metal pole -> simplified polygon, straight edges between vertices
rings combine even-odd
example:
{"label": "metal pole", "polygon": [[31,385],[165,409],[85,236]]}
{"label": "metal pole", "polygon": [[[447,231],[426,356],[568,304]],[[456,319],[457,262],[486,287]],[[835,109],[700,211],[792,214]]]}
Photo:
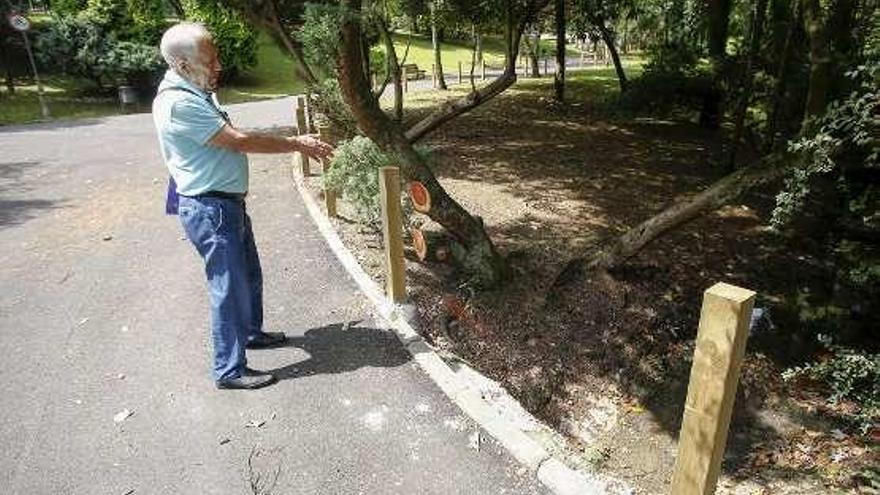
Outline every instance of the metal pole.
{"label": "metal pole", "polygon": [[37,88],[38,98],[40,105],[43,118],[49,118],[51,117],[49,109],[45,101],[43,87],[39,77],[28,36],[26,32],[22,31],[21,33],[23,38],[26,50],[33,73]]}

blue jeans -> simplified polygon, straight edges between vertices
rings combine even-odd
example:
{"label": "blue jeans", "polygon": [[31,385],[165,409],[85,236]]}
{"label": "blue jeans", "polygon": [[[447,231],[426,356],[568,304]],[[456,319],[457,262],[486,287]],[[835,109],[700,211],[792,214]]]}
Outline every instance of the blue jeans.
{"label": "blue jeans", "polygon": [[240,377],[246,364],[245,347],[247,342],[262,331],[263,317],[262,290],[262,272],[249,218],[244,201],[209,197],[195,198],[180,196],[178,214],[187,236],[204,261],[211,303],[211,326],[213,345],[213,378],[218,381]]}

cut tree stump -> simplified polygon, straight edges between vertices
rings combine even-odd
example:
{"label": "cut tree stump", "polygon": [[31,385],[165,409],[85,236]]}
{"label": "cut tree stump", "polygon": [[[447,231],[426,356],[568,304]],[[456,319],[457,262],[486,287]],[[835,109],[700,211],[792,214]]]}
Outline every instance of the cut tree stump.
{"label": "cut tree stump", "polygon": [[415,210],[420,213],[427,214],[431,209],[431,197],[429,192],[425,186],[420,182],[416,181],[413,181],[408,184],[409,195]]}

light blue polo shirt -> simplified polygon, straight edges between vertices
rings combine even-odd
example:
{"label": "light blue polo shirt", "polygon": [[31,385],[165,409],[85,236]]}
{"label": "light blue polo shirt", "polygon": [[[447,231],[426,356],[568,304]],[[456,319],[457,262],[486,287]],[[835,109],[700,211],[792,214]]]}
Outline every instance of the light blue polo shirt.
{"label": "light blue polo shirt", "polygon": [[[244,154],[211,145],[210,141],[226,123],[218,108],[210,101],[210,94],[196,87],[172,70],[168,70],[159,87],[159,92],[152,105],[152,113],[159,140],[159,146],[169,172],[176,182],[178,194],[192,196],[211,191],[234,193],[246,193],[248,188],[248,159]],[[197,94],[175,89],[165,89],[174,87],[184,87]]]}

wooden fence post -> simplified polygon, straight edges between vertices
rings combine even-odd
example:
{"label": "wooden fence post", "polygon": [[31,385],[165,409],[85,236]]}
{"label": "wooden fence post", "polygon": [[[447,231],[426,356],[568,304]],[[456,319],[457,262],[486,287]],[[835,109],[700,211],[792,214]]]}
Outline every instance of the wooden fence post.
{"label": "wooden fence post", "polygon": [[544,72],[544,76],[546,76],[549,74],[548,69],[548,59],[546,58],[544,58],[543,63]]}
{"label": "wooden fence post", "polygon": [[486,80],[486,69],[485,60],[481,60],[481,80],[484,81]]}
{"label": "wooden fence post", "polygon": [[724,283],[718,283],[705,291],[682,424],[671,490],[672,495],[706,495],[714,493],[726,444],[728,430],[748,334],[755,292]]}
{"label": "wooden fence post", "polygon": [[400,198],[400,172],[398,167],[382,167],[379,171],[379,179],[380,185],[386,272],[386,289],[388,297],[395,303],[404,302],[406,298],[405,275],[405,266],[403,252],[401,203]]}
{"label": "wooden fence post", "polygon": [[432,78],[432,87],[433,89],[437,89],[437,78],[436,65],[432,64],[431,68]]}
{"label": "wooden fence post", "polygon": [[403,89],[404,92],[408,92],[408,71],[406,67],[402,68]]}
{"label": "wooden fence post", "polygon": [[[325,187],[323,191],[325,206],[328,217],[333,218],[337,218],[337,211],[336,192]],[[330,164],[329,160],[322,160],[321,164],[322,171],[325,175],[329,170]]]}
{"label": "wooden fence post", "polygon": [[460,61],[458,61],[458,84],[461,84],[462,82],[463,77],[462,76],[462,62]]}
{"label": "wooden fence post", "polygon": [[[307,118],[306,98],[302,95],[298,95],[296,98],[296,102],[295,115],[296,121],[295,123],[297,135],[303,135],[309,133]],[[294,162],[294,166],[299,166],[302,174],[305,178],[310,175],[309,158],[300,152],[294,152],[293,158]]]}

